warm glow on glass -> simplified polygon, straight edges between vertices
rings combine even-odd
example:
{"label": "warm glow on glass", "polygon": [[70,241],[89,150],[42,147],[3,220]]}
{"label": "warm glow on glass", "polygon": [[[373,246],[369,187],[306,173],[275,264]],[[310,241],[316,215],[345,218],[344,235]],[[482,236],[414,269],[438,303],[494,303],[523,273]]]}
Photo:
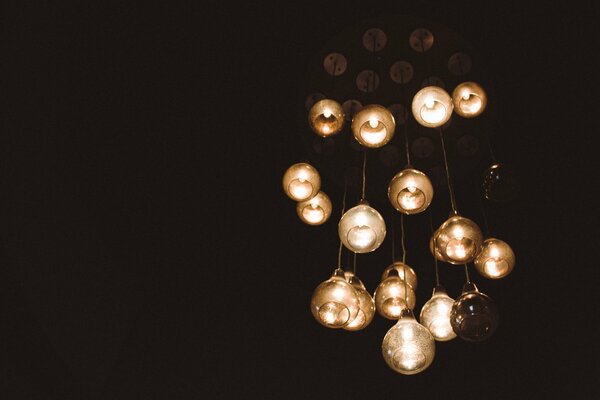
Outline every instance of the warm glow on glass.
{"label": "warm glow on glass", "polygon": [[315,196],[319,191],[321,182],[319,173],[314,167],[306,163],[296,163],[288,168],[284,174],[282,181],[284,191],[292,200],[299,201],[307,200]]}
{"label": "warm glow on glass", "polygon": [[434,290],[433,294],[430,300],[427,301],[421,310],[420,317],[420,321],[422,325],[429,329],[435,340],[440,341],[448,341],[455,338],[457,335],[453,330],[450,321],[450,315],[454,301],[453,299],[448,296],[443,287],[437,286]]}
{"label": "warm glow on glass", "polygon": [[452,95],[453,102],[456,113],[465,118],[471,118],[480,115],[485,109],[487,102],[487,95],[481,86],[474,82],[463,82],[456,87],[453,92]]}
{"label": "warm glow on glass", "polygon": [[332,206],[330,199],[324,192],[320,191],[318,194],[310,199],[298,203],[296,208],[299,218],[308,225],[319,225],[327,221],[331,214]]}
{"label": "warm glow on glass", "polygon": [[493,300],[485,294],[479,292],[475,284],[469,282],[464,285],[462,294],[456,300],[453,305],[450,316],[450,322],[455,333],[461,338],[468,341],[481,341],[490,337],[494,332],[498,325],[498,316],[497,309]]}
{"label": "warm glow on glass", "polygon": [[366,147],[373,148],[381,147],[388,143],[394,134],[395,126],[394,118],[389,110],[382,106],[373,104],[363,107],[353,118],[351,127],[355,138],[362,145]]}
{"label": "warm glow on glass", "polygon": [[385,268],[382,274],[381,281],[385,280],[389,275],[390,270],[394,269],[397,271],[398,275],[401,280],[405,280],[405,272],[406,274],[406,282],[413,290],[417,290],[417,276],[414,270],[409,266],[399,261],[394,262]]}
{"label": "warm glow on glass", "polygon": [[342,130],[345,120],[345,116],[341,105],[336,101],[329,99],[323,99],[316,102],[311,108],[308,115],[309,125],[314,132],[320,136],[325,137],[331,136],[337,134]]}
{"label": "warm glow on glass", "polygon": [[[394,269],[388,273],[387,278],[382,280],[382,281],[375,290],[375,301],[376,309],[381,316],[388,319],[399,319],[402,310],[406,308],[407,305],[405,299],[407,296],[408,304],[408,308],[413,309],[416,303],[416,297],[413,289],[402,281]],[[404,291],[406,286],[407,292]]]}
{"label": "warm glow on glass", "polygon": [[342,217],[338,225],[338,232],[340,239],[346,248],[356,253],[367,253],[375,250],[380,246],[384,239],[386,234],[386,229],[384,220],[378,212],[367,204],[363,202],[347,211]]}
{"label": "warm glow on glass", "polygon": [[428,86],[418,91],[415,95],[412,102],[412,110],[415,120],[420,124],[426,127],[438,127],[443,125],[450,119],[453,109],[453,105],[452,100],[445,90],[436,86]]}
{"label": "warm glow on glass", "polygon": [[505,277],[513,270],[515,263],[515,254],[509,245],[505,242],[501,240],[493,238],[489,238],[484,241],[480,252],[475,259],[475,268],[484,277],[492,279],[499,279]]}
{"label": "warm glow on glass", "polygon": [[422,172],[412,168],[408,168],[397,173],[390,182],[388,188],[388,198],[395,209],[405,214],[415,214],[424,211],[431,203],[433,196],[433,187],[428,177]]}
{"label": "warm glow on glass", "polygon": [[363,329],[370,324],[373,319],[375,312],[375,304],[374,300],[363,284],[357,276],[354,275],[349,278],[349,283],[353,286],[357,293],[359,300],[359,310],[357,316],[344,327],[343,329],[350,331],[357,331]]}
{"label": "warm glow on glass", "polygon": [[398,321],[386,334],[382,343],[382,353],[387,365],[395,371],[405,375],[411,375],[424,371],[432,362],[435,355],[435,342],[434,338],[428,329],[416,321],[410,310],[405,310]]}
{"label": "warm glow on glass", "polygon": [[332,275],[328,280],[321,283],[314,291],[311,300],[311,312],[315,319],[321,324],[330,328],[342,328],[355,319],[358,314],[360,302],[356,290],[346,281],[344,273],[341,269],[336,269]]}
{"label": "warm glow on glass", "polygon": [[474,222],[467,218],[455,215],[444,222],[436,231],[434,237],[434,242],[435,248],[444,261],[454,264],[463,264],[473,261],[480,249],[483,241],[481,230]]}

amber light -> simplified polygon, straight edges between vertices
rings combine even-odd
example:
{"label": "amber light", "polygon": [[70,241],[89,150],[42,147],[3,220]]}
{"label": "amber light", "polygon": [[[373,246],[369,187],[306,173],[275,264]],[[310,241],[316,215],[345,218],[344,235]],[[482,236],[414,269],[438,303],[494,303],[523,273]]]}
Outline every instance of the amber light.
{"label": "amber light", "polygon": [[292,200],[299,201],[303,201],[313,197],[320,191],[321,180],[318,171],[311,165],[307,163],[296,163],[288,168],[284,174],[282,181],[284,191]]}
{"label": "amber light", "polygon": [[474,222],[467,218],[458,215],[454,215],[447,220],[436,230],[434,238],[434,244],[436,252],[443,258],[443,260],[452,264],[463,264],[473,261],[481,247],[483,239],[481,230]]}
{"label": "amber light", "polygon": [[478,116],[485,110],[487,103],[487,95],[481,86],[474,82],[463,82],[455,88],[452,94],[452,98],[454,106],[454,111],[461,116],[467,118],[472,118]]}
{"label": "amber light", "polygon": [[452,100],[445,90],[436,86],[427,86],[416,93],[412,102],[412,112],[416,121],[423,126],[428,127],[439,127],[446,123],[450,118],[453,110],[453,105]]}
{"label": "amber light", "polygon": [[513,270],[515,263],[515,254],[509,245],[504,241],[494,238],[488,238],[483,243],[481,252],[479,253],[474,262],[476,270],[484,277],[492,279],[499,279],[505,277]]}
{"label": "amber light", "polygon": [[296,208],[299,218],[308,225],[321,225],[329,219],[332,211],[332,205],[330,199],[323,191],[319,191],[315,196],[310,199],[298,203]]}
{"label": "amber light", "polygon": [[393,116],[389,110],[380,105],[372,104],[364,107],[354,116],[351,127],[355,138],[362,145],[366,147],[373,148],[381,147],[388,143],[394,135],[395,127],[395,121]]}
{"label": "amber light", "polygon": [[401,171],[394,176],[390,182],[388,188],[388,198],[393,207],[397,210],[405,214],[415,214],[424,211],[431,203],[433,196],[433,187],[428,177],[422,172],[412,168],[408,168]]}
{"label": "amber light", "polygon": [[360,306],[359,299],[355,289],[347,282],[343,271],[338,268],[333,273],[329,279],[321,283],[314,291],[311,300],[311,311],[314,318],[321,324],[329,328],[342,328],[355,319],[358,314]]}
{"label": "amber light", "polygon": [[323,99],[316,102],[311,108],[308,115],[309,125],[314,132],[320,136],[325,137],[332,136],[340,132],[344,126],[345,116],[341,105],[336,101],[329,99]]}

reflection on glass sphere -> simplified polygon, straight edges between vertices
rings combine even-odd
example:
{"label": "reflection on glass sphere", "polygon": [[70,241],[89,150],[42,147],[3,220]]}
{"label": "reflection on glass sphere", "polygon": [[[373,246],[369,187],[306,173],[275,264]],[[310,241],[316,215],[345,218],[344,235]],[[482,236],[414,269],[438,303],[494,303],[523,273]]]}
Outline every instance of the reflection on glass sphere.
{"label": "reflection on glass sphere", "polygon": [[494,332],[498,325],[498,314],[496,306],[493,300],[485,294],[479,292],[475,284],[469,282],[464,285],[462,294],[457,298],[452,307],[450,318],[451,324],[454,331],[460,338],[469,341],[482,341],[490,337]]}
{"label": "reflection on glass sphere", "polygon": [[452,98],[455,112],[463,117],[468,118],[476,117],[484,111],[487,104],[487,95],[481,86],[474,82],[463,82],[455,88],[452,94]]}
{"label": "reflection on glass sphere", "polygon": [[518,190],[518,182],[513,168],[505,164],[495,163],[486,170],[483,175],[483,192],[486,199],[501,203],[513,200],[517,194]]}
{"label": "reflection on glass sphere", "polygon": [[467,218],[457,215],[453,215],[447,220],[436,230],[434,240],[436,251],[440,253],[444,261],[454,264],[463,264],[473,261],[481,247],[483,239],[480,228],[474,222]]}
{"label": "reflection on glass sphere", "polygon": [[381,279],[383,281],[388,277],[390,270],[394,269],[397,271],[398,275],[401,280],[405,280],[405,272],[406,274],[406,282],[413,290],[417,290],[417,276],[414,270],[409,266],[399,261],[395,261],[384,269]]}
{"label": "reflection on glass sphere", "polygon": [[515,263],[515,255],[510,246],[505,242],[499,239],[489,238],[484,241],[480,252],[475,259],[474,263],[477,271],[484,277],[494,279],[499,279],[505,277],[513,270]]}
{"label": "reflection on glass sphere", "polygon": [[381,215],[364,201],[344,213],[338,225],[338,232],[340,239],[346,248],[356,253],[366,253],[376,250],[384,240],[386,233],[385,223]]}
{"label": "reflection on glass sphere", "polygon": [[321,182],[319,173],[313,166],[307,163],[296,163],[288,168],[284,174],[282,181],[284,192],[293,200],[300,202],[314,197],[319,191]]}
{"label": "reflection on glass sphere", "polygon": [[421,310],[420,317],[420,321],[422,325],[429,329],[435,340],[440,341],[448,341],[455,338],[457,335],[453,330],[450,321],[450,315],[454,301],[453,299],[448,296],[444,288],[438,285],[434,290],[433,294],[430,300],[427,301]]}
{"label": "reflection on glass sphere", "polygon": [[308,225],[319,225],[327,221],[331,214],[332,206],[330,199],[323,191],[319,191],[315,196],[310,199],[298,203],[296,208],[299,218]]}
{"label": "reflection on glass sphere", "polygon": [[341,269],[336,269],[329,279],[319,284],[313,293],[311,300],[311,312],[315,319],[321,324],[330,328],[341,328],[347,325],[351,321],[355,319],[358,314],[360,302],[356,290],[346,281],[344,273]]}
{"label": "reflection on glass sphere", "polygon": [[412,102],[412,112],[416,121],[423,126],[428,127],[439,127],[443,125],[450,119],[453,109],[453,105],[452,100],[445,90],[436,86],[428,86],[418,91],[415,95]]}
{"label": "reflection on glass sphere", "polygon": [[388,319],[398,319],[403,309],[407,308],[406,299],[408,302],[408,308],[413,309],[416,303],[416,298],[414,290],[400,279],[395,269],[391,269],[388,273],[387,277],[379,284],[375,291],[375,299],[376,309],[381,316]]}
{"label": "reflection on glass sphere", "polygon": [[437,233],[437,229],[436,231],[434,231],[429,241],[429,248],[431,253],[437,260],[441,261],[445,261],[444,257],[442,255],[437,249],[434,245],[434,239]]}
{"label": "reflection on glass sphere", "polygon": [[408,168],[396,174],[392,179],[388,187],[388,198],[395,209],[405,214],[415,214],[424,211],[431,203],[433,196],[433,187],[428,177],[422,172],[412,168]]}
{"label": "reflection on glass sphere", "polygon": [[395,123],[394,118],[390,111],[383,106],[372,104],[364,107],[354,116],[351,127],[355,138],[362,146],[373,148],[381,147],[388,143],[394,134],[395,128]]}
{"label": "reflection on glass sphere", "polygon": [[349,278],[349,283],[353,286],[357,293],[359,300],[359,310],[357,316],[342,328],[349,331],[357,331],[363,329],[369,325],[373,319],[375,312],[375,304],[374,300],[366,289],[364,285],[357,276],[354,275]]}
{"label": "reflection on glass sphere", "polygon": [[308,115],[309,124],[312,130],[320,136],[325,137],[334,135],[340,132],[344,125],[345,117],[342,107],[338,102],[330,99],[323,99],[316,102],[311,108]]}
{"label": "reflection on glass sphere", "polygon": [[428,329],[416,321],[411,310],[407,309],[403,312],[397,323],[386,333],[382,343],[382,353],[387,365],[395,371],[405,375],[411,375],[424,371],[432,362],[435,355],[435,342],[434,338]]}

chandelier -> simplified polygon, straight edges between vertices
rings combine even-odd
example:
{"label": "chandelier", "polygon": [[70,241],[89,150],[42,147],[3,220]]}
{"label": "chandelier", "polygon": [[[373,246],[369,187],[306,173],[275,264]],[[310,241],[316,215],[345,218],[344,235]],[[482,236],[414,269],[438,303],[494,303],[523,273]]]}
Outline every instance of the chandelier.
{"label": "chandelier", "polygon": [[[434,360],[436,343],[456,339],[477,342],[491,338],[498,325],[499,318],[495,302],[478,288],[469,274],[469,263],[481,277],[495,280],[509,275],[515,266],[515,255],[508,243],[489,234],[483,202],[509,202],[515,195],[515,179],[510,167],[496,161],[490,141],[480,120],[493,103],[480,80],[472,48],[458,34],[437,24],[408,17],[390,18],[366,22],[331,41],[317,57],[303,114],[307,129],[302,138],[311,150],[312,159],[295,162],[283,173],[283,191],[296,205],[296,214],[303,223],[313,226],[326,225],[341,210],[339,219],[335,220],[339,242],[336,265],[315,288],[310,301],[310,309],[315,321],[327,328],[354,331],[366,329],[377,315],[393,323],[382,339],[381,356],[392,370],[405,375],[417,374],[428,368]],[[450,143],[467,153],[481,141],[471,135],[460,134],[475,131],[488,143],[491,165],[480,173],[482,190],[477,192],[485,225],[483,232],[471,215],[459,211],[454,191],[453,174],[476,166],[460,165],[457,158],[450,160],[447,153]],[[430,239],[425,245],[431,254],[435,270],[432,295],[416,314],[417,280],[420,266],[410,266],[407,261],[405,220],[423,213],[428,214]],[[366,288],[356,272],[356,255],[379,251],[385,240],[391,240],[392,264],[368,267],[382,269],[381,280],[375,288]],[[445,268],[464,268],[465,282],[457,298],[452,298],[441,282],[438,263]],[[342,205],[334,207],[325,187],[326,180],[343,187]],[[447,218],[435,229],[431,215],[432,205],[448,210]],[[342,249],[354,256],[354,269],[342,267]],[[367,186],[371,182],[371,192],[378,202],[377,208],[367,198]],[[402,259],[396,259],[396,235],[402,247]],[[436,196],[441,181],[446,188],[448,196]],[[358,198],[357,203],[349,203],[353,188]],[[431,177],[439,163],[441,174]],[[388,210],[382,210],[382,197]],[[386,221],[382,215],[394,216]]]}

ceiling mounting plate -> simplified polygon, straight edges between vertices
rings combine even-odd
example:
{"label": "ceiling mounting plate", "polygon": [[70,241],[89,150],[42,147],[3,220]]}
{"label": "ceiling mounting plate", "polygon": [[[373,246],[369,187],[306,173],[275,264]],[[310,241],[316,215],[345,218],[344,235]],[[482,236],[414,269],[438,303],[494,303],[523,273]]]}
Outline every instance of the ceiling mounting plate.
{"label": "ceiling mounting plate", "polygon": [[412,49],[418,52],[424,52],[429,50],[432,46],[434,41],[434,37],[431,31],[425,28],[418,28],[413,31],[410,35],[409,39],[409,43]]}
{"label": "ceiling mounting plate", "polygon": [[346,71],[347,65],[347,61],[345,56],[339,53],[334,53],[327,54],[323,61],[323,67],[326,72],[327,73],[332,76],[338,76],[342,74]]}
{"label": "ceiling mounting plate", "polygon": [[362,41],[363,45],[368,51],[372,52],[376,52],[382,50],[385,46],[387,42],[387,37],[384,31],[378,28],[371,28],[366,31],[363,35]]}

